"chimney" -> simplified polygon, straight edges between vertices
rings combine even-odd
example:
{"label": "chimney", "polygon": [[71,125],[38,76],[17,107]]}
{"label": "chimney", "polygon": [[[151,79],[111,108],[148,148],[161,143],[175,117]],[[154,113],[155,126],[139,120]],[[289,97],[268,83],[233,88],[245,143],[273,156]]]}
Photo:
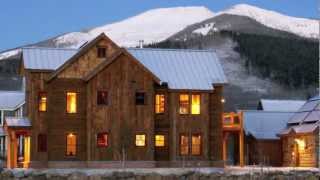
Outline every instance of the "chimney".
{"label": "chimney", "polygon": [[139,40],[139,48],[143,48],[144,40]]}

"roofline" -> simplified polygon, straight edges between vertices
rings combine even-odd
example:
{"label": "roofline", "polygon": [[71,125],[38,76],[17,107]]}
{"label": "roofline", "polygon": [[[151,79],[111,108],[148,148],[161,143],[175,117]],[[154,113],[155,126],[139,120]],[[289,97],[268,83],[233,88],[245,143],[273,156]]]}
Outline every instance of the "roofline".
{"label": "roofline", "polygon": [[214,52],[215,54],[216,50],[214,49],[206,49],[204,50],[200,49],[202,50],[198,49],[183,49],[167,48],[144,48],[128,47],[130,48],[126,48],[124,49],[131,50],[145,50],[160,51],[183,51],[198,52]]}
{"label": "roofline", "polygon": [[236,111],[241,112],[257,112],[272,113],[297,113],[297,111],[272,111],[258,110],[242,110],[240,109]]}
{"label": "roofline", "polygon": [[21,107],[25,104],[25,101],[22,102],[12,108],[8,108],[2,109],[0,107],[0,111],[14,111]]}
{"label": "roofline", "polygon": [[21,48],[22,50],[25,49],[40,49],[55,50],[64,50],[77,51],[80,49],[76,48],[68,48],[54,47],[25,47]]}

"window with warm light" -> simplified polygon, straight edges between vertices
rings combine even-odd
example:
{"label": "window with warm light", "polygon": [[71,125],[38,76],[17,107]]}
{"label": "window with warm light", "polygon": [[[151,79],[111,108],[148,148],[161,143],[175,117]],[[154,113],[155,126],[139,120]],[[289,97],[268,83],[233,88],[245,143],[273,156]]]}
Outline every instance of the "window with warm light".
{"label": "window with warm light", "polygon": [[155,113],[158,114],[164,113],[165,107],[165,95],[163,94],[156,94],[155,99]]}
{"label": "window with warm light", "polygon": [[179,105],[180,105],[179,109],[179,113],[182,114],[189,114],[189,95],[187,94],[180,94],[179,99]]}
{"label": "window with warm light", "polygon": [[155,146],[158,147],[164,147],[165,145],[165,136],[163,135],[156,135],[155,138]]}
{"label": "window with warm light", "polygon": [[100,147],[107,147],[108,145],[108,134],[106,133],[98,133],[97,136],[97,146]]}
{"label": "window with warm light", "polygon": [[75,134],[71,133],[67,135],[67,148],[66,155],[69,156],[75,156],[76,154],[77,138],[77,136]]}
{"label": "window with warm light", "polygon": [[144,134],[137,134],[135,140],[135,145],[141,147],[142,147],[146,145],[146,135]]}
{"label": "window with warm light", "polygon": [[191,114],[200,114],[200,102],[201,96],[199,95],[193,94],[191,97],[191,102],[192,100],[191,105]]}
{"label": "window with warm light", "polygon": [[180,138],[180,154],[183,155],[188,155],[189,151],[189,141],[188,136],[185,135],[181,135]]}
{"label": "window with warm light", "polygon": [[38,107],[40,112],[45,112],[47,109],[47,94],[44,92],[40,92],[39,95],[38,99],[38,103],[39,107]]}
{"label": "window with warm light", "polygon": [[199,135],[192,135],[192,139],[191,154],[194,155],[200,155],[201,153],[201,136]]}
{"label": "window with warm light", "polygon": [[76,113],[77,111],[77,93],[73,92],[67,92],[67,113]]}
{"label": "window with warm light", "polygon": [[100,105],[108,105],[108,92],[106,91],[98,91],[97,94],[97,104]]}

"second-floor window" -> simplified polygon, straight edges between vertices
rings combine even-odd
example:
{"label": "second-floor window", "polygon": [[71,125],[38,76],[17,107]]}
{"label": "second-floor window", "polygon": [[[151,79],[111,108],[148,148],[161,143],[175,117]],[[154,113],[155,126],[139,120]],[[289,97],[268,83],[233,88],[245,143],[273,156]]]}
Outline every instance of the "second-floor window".
{"label": "second-floor window", "polygon": [[67,104],[66,102],[67,108],[67,113],[76,113],[77,111],[77,93],[75,92],[67,92]]}
{"label": "second-floor window", "polygon": [[108,92],[106,91],[98,91],[97,94],[97,104],[100,105],[108,105]]}
{"label": "second-floor window", "polygon": [[191,114],[200,114],[200,95],[196,94],[192,94],[191,99],[192,100],[191,105]]}
{"label": "second-floor window", "polygon": [[136,92],[135,97],[135,101],[136,105],[145,105],[145,93],[143,92]]}
{"label": "second-floor window", "polygon": [[45,112],[47,109],[47,93],[43,92],[40,92],[38,98],[38,110],[41,112]]}
{"label": "second-floor window", "polygon": [[179,113],[182,114],[189,114],[189,95],[187,94],[180,94],[179,99]]}
{"label": "second-floor window", "polygon": [[163,94],[156,94],[155,99],[155,113],[158,114],[164,113],[165,109],[165,95]]}

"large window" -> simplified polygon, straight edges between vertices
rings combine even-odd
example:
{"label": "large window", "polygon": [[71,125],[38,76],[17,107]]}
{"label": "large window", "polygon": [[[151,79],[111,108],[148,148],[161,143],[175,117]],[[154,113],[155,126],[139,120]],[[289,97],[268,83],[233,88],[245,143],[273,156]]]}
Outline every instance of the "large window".
{"label": "large window", "polygon": [[40,92],[38,96],[38,110],[41,112],[45,112],[47,109],[47,94],[44,92]]}
{"label": "large window", "polygon": [[193,136],[192,134],[192,139],[191,154],[194,155],[200,155],[201,153],[201,136],[198,134],[194,134]]}
{"label": "large window", "polygon": [[187,135],[180,135],[180,154],[183,155],[188,155],[189,153],[189,140]]}
{"label": "large window", "polygon": [[137,134],[135,140],[135,145],[141,147],[142,147],[146,145],[146,135],[144,134]]}
{"label": "large window", "polygon": [[73,92],[67,92],[67,113],[76,113],[77,111],[77,93]]}
{"label": "large window", "polygon": [[165,145],[165,136],[163,135],[156,135],[155,138],[155,146],[158,147],[164,147]]}
{"label": "large window", "polygon": [[97,104],[100,105],[108,105],[108,92],[106,91],[98,91],[97,94]]}
{"label": "large window", "polygon": [[182,114],[189,114],[189,95],[187,94],[180,94],[179,99],[179,105],[180,105],[179,109],[179,113]]}
{"label": "large window", "polygon": [[191,107],[191,114],[200,114],[200,95],[194,94],[192,94],[191,99],[192,100]]}
{"label": "large window", "polygon": [[108,145],[108,134],[106,133],[98,133],[97,136],[97,146],[100,147],[107,147]]}
{"label": "large window", "polygon": [[155,113],[158,114],[164,113],[165,109],[165,95],[163,94],[156,94],[155,99]]}
{"label": "large window", "polygon": [[67,144],[66,155],[69,156],[75,156],[76,154],[77,147],[76,149],[77,143],[77,136],[75,134],[71,133],[67,135]]}
{"label": "large window", "polygon": [[38,152],[46,152],[47,150],[47,136],[44,134],[39,134],[38,137]]}
{"label": "large window", "polygon": [[137,105],[144,105],[145,103],[145,93],[143,92],[136,92],[135,99],[136,106]]}

